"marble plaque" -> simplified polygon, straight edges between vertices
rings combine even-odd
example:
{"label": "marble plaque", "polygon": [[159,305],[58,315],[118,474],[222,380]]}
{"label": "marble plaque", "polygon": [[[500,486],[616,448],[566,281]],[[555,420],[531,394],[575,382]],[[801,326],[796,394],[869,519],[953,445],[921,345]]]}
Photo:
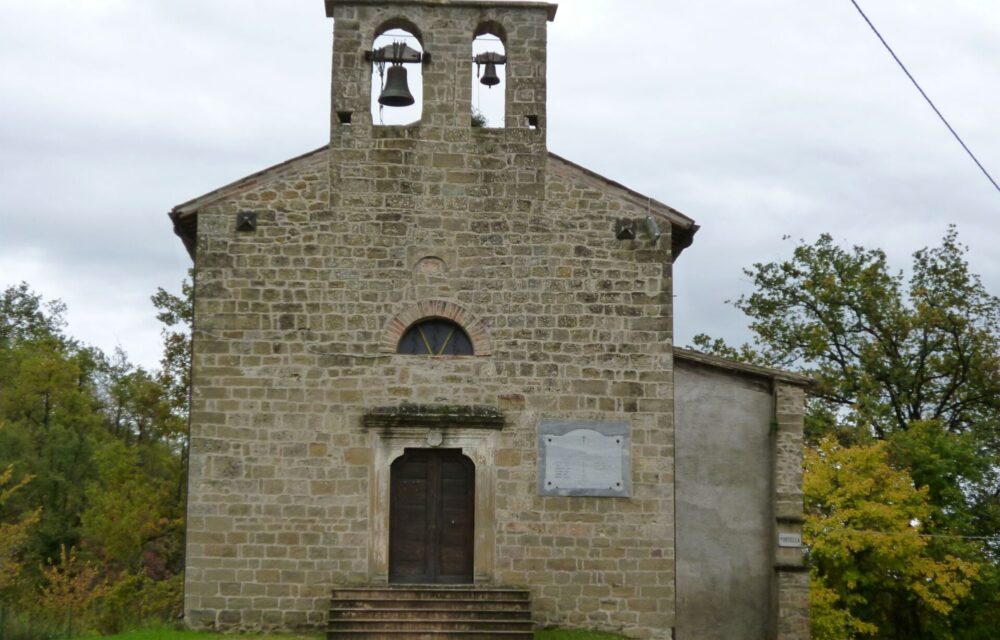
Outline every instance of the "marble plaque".
{"label": "marble plaque", "polygon": [[629,496],[630,465],[628,424],[621,422],[568,421],[550,421],[542,420],[539,429],[539,495],[581,496]]}

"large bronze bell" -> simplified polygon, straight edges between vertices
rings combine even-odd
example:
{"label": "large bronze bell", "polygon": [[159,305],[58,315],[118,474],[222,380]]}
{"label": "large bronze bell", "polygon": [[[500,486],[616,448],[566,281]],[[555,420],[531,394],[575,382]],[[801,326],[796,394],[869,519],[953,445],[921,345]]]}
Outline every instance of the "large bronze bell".
{"label": "large bronze bell", "polygon": [[481,84],[490,87],[500,84],[500,79],[497,73],[495,62],[487,62],[485,65],[485,69],[481,79]]}
{"label": "large bronze bell", "polygon": [[415,100],[408,87],[407,78],[407,71],[403,65],[392,65],[387,70],[385,86],[377,101],[382,105],[392,107],[405,107],[414,104]]}

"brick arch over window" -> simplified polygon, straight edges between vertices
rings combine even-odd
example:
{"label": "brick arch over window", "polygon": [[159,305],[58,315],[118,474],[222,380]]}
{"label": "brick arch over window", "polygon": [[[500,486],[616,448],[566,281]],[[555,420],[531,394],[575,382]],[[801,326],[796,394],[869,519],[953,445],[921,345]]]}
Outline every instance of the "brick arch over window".
{"label": "brick arch over window", "polygon": [[472,343],[474,356],[487,356],[492,354],[491,341],[485,324],[465,309],[451,302],[440,300],[427,300],[411,305],[391,319],[383,331],[379,351],[383,353],[396,353],[398,344],[405,331],[417,321],[433,318],[443,318],[453,321],[462,327],[468,335]]}

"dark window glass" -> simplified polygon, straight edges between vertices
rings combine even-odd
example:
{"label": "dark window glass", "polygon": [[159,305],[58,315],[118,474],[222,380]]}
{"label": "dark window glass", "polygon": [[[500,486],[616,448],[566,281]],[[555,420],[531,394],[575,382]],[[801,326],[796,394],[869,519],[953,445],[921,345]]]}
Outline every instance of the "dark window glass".
{"label": "dark window glass", "polygon": [[456,323],[442,319],[431,319],[418,322],[411,326],[404,334],[399,343],[397,351],[402,354],[427,355],[473,355],[473,347],[470,339],[464,330]]}

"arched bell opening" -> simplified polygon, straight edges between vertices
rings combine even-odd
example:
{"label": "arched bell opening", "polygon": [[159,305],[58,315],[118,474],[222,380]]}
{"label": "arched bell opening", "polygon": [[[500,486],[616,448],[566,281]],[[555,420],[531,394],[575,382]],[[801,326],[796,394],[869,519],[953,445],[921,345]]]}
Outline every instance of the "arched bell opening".
{"label": "arched bell opening", "polygon": [[507,84],[506,46],[506,33],[501,24],[492,21],[481,24],[475,31],[472,46],[473,61],[472,68],[472,123],[473,127],[501,128],[505,126]]}
{"label": "arched bell opening", "polygon": [[404,125],[419,122],[422,116],[423,93],[422,61],[424,52],[419,30],[411,23],[403,19],[396,19],[387,22],[377,29],[370,55],[372,65],[371,88],[371,102],[372,122],[375,126],[386,125]]}

